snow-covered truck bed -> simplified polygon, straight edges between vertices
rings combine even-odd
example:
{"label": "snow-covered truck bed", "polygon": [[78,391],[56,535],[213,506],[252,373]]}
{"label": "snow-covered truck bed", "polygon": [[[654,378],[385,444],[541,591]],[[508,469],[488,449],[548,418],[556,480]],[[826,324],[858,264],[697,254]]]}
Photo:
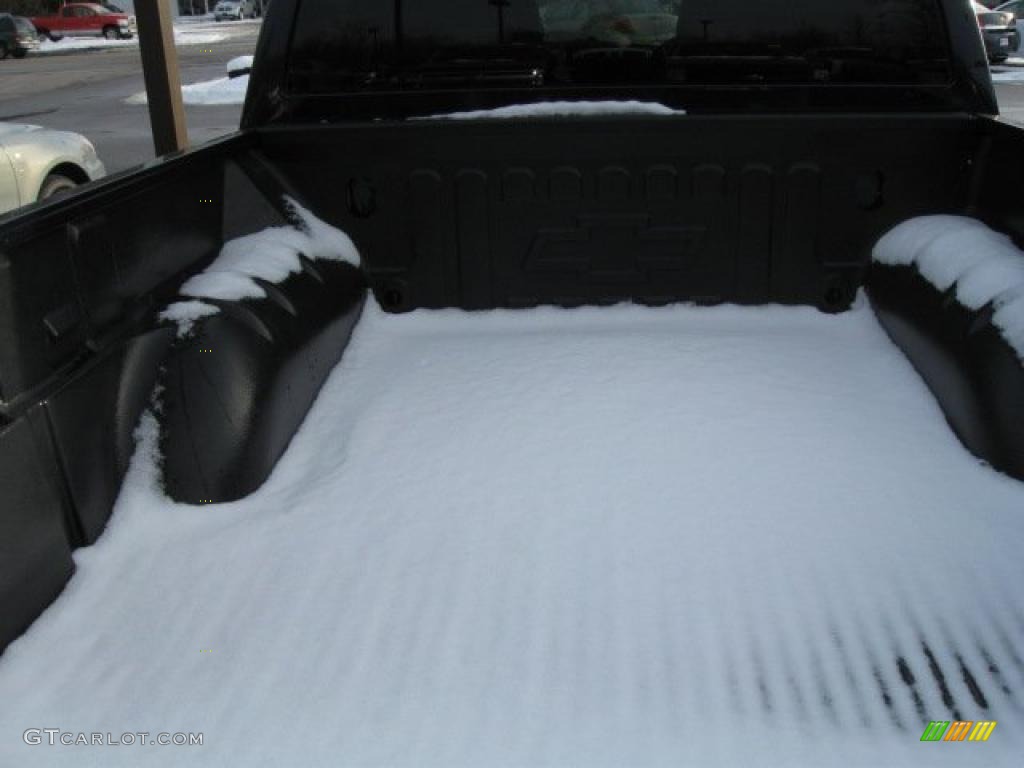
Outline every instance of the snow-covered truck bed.
{"label": "snow-covered truck bed", "polygon": [[240,133],[0,221],[0,766],[381,766],[1014,766],[1024,747],[1024,255],[1019,180],[1024,171],[1024,133],[999,121],[975,16],[962,3],[770,0],[747,4],[644,2],[610,14],[587,2],[274,0],[262,30]]}
{"label": "snow-covered truck bed", "polygon": [[[947,756],[920,743],[921,719],[996,720],[999,725],[982,752],[985,766],[1018,765],[1024,745],[1020,648],[1024,485],[983,466],[959,444],[920,379],[860,299],[848,313],[828,317],[808,308],[613,308],[468,314],[457,310],[390,315],[369,304],[350,345],[273,474],[260,490],[238,503],[194,507],[175,504],[160,489],[155,418],[143,419],[139,448],[106,534],[77,557],[78,571],[67,591],[0,662],[0,692],[19,705],[0,711],[0,763],[12,765],[138,766],[139,748],[44,750],[23,745],[20,732],[34,726],[86,732],[202,731],[204,745],[146,754],[146,764],[359,766],[943,765]],[[948,764],[978,765],[963,743]]]}

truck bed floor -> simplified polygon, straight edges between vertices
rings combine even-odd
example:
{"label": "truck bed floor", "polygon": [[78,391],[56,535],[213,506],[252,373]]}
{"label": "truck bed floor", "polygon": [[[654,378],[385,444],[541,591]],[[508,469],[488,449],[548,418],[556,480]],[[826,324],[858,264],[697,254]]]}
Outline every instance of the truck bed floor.
{"label": "truck bed floor", "polygon": [[[369,305],[347,352],[269,482],[239,503],[185,508],[156,491],[153,420],[144,420],[138,452],[108,530],[94,547],[77,552],[78,572],[61,598],[0,660],[0,766],[441,766],[1018,765],[1024,744],[1024,486],[983,466],[960,446],[924,385],[861,302],[841,317],[795,308],[616,308],[468,314],[452,311],[390,316]],[[30,727],[77,733],[203,732],[203,746],[27,746],[21,736]],[[930,720],[999,721],[987,744],[920,743]]]}

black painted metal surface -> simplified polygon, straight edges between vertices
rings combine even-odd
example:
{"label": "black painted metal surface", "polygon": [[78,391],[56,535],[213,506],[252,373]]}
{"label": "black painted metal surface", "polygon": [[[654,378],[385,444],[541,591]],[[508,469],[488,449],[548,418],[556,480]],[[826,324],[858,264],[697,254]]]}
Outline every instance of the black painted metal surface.
{"label": "black painted metal surface", "polygon": [[48,433],[47,418],[42,407],[35,407],[13,424],[0,428],[0,571],[0,650],[20,634],[59,593],[73,571],[65,505],[59,468]]}
{"label": "black painted metal surface", "polygon": [[834,312],[849,307],[876,239],[897,222],[924,213],[961,211],[965,207],[982,124],[968,115],[886,115],[640,118],[636,117],[580,120],[365,123],[266,130],[262,138],[262,154],[316,210],[325,212],[357,242],[376,298],[389,310],[454,306],[469,308],[596,304],[630,300],[658,305],[674,301],[808,304]]}
{"label": "black painted metal surface", "polygon": [[304,269],[277,286],[264,285],[268,299],[217,303],[219,314],[196,321],[192,335],[175,343],[163,365],[160,400],[161,450],[166,491],[174,499],[194,504],[236,500],[257,489],[266,479],[301,423],[325,379],[340,358],[360,314],[365,295],[365,282],[359,270],[343,262],[303,262]]}
{"label": "black painted metal surface", "polygon": [[870,298],[882,325],[911,361],[934,394],[950,424],[967,448],[993,467],[1024,481],[1024,364],[992,323],[990,306],[974,311],[960,305],[952,293],[941,294],[912,267],[892,267],[872,265],[867,285]]}

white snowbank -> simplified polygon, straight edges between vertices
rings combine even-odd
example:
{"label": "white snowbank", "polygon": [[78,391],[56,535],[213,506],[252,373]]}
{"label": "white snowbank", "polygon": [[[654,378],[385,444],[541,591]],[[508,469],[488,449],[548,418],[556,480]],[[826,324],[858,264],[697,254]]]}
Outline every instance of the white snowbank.
{"label": "white snowbank", "polygon": [[[368,305],[350,346],[266,486],[240,503],[191,507],[173,504],[157,488],[156,424],[149,418],[109,528],[95,546],[75,552],[78,571],[65,593],[0,660],[0,765],[32,768],[358,766],[434,768],[699,766],[703,768],[1019,766],[1024,743],[1019,640],[1024,629],[1024,486],[981,465],[961,447],[920,378],[863,305],[836,317],[801,308],[636,308],[387,315]],[[24,745],[22,733],[32,727],[78,732],[203,732],[204,746],[62,747]],[[953,720],[921,645],[925,639],[963,719],[999,721],[988,744],[921,744],[924,720]],[[976,705],[957,658],[972,671],[989,707]],[[917,682],[904,684],[897,658]]]}
{"label": "white snowbank", "polygon": [[1001,83],[1024,83],[1024,70],[1012,70],[992,69],[991,74],[992,82]]}
{"label": "white snowbank", "polygon": [[[42,54],[49,54],[75,50],[97,49],[127,47],[138,47],[138,36],[129,39],[115,40],[108,40],[102,37],[78,38],[65,37],[56,42],[45,40],[41,41],[38,52]],[[204,45],[212,44],[226,39],[227,35],[216,33],[174,29],[174,41],[177,46]]]}
{"label": "white snowbank", "polygon": [[173,304],[164,311],[160,318],[178,323],[178,336],[187,336],[196,320],[217,313],[217,307],[203,303],[203,299],[229,301],[265,298],[266,293],[254,279],[280,284],[291,274],[301,271],[300,254],[312,260],[341,261],[360,266],[360,256],[350,238],[339,230],[324,222],[290,198],[286,198],[287,207],[295,225],[268,228],[260,232],[235,239],[225,243],[216,259],[202,272],[192,277],[181,286],[180,294],[190,300]]}
{"label": "white snowbank", "polygon": [[252,55],[246,55],[244,56],[239,56],[232,59],[226,64],[226,70],[229,75],[233,72],[246,69],[252,69],[254,58]]}
{"label": "white snowbank", "polygon": [[[250,76],[243,75],[235,78],[225,77],[182,86],[182,92],[183,102],[188,105],[199,105],[204,106],[242,104],[245,98]],[[147,104],[148,100],[146,92],[141,92],[126,98],[125,103],[134,105]]]}
{"label": "white snowbank", "polygon": [[243,75],[235,78],[219,78],[212,80],[183,86],[182,91],[184,104],[195,105],[223,105],[244,104],[250,75]]}
{"label": "white snowbank", "polygon": [[502,107],[493,109],[433,115],[413,119],[436,120],[511,119],[541,117],[560,117],[614,115],[655,115],[659,116],[686,115],[685,111],[672,109],[659,103],[634,101],[563,101],[559,102],[543,102]]}
{"label": "white snowbank", "polygon": [[917,266],[923,277],[940,291],[944,292],[956,285],[956,299],[966,307],[976,310],[991,303],[995,308],[993,322],[1024,363],[1024,284],[1024,254],[1009,237],[994,231],[978,220],[962,216],[935,215],[915,218],[902,223],[891,230],[876,244],[873,256],[876,262],[896,266]]}

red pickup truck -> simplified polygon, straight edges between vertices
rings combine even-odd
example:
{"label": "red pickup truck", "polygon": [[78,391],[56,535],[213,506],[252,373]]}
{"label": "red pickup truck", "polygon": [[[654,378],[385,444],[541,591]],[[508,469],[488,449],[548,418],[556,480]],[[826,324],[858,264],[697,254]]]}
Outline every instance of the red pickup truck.
{"label": "red pickup truck", "polygon": [[122,12],[116,12],[98,3],[69,3],[62,7],[57,14],[30,18],[41,36],[45,36],[55,41],[65,36],[102,36],[108,39],[119,39],[132,37],[134,33],[130,17]]}

